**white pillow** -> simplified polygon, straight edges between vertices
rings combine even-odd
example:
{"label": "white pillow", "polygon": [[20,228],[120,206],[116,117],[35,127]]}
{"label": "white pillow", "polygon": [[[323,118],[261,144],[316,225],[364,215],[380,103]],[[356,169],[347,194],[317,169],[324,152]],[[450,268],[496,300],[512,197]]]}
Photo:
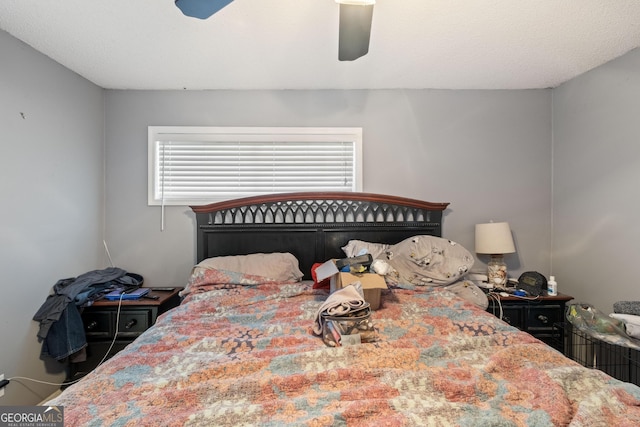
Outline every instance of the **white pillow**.
{"label": "white pillow", "polygon": [[281,282],[297,282],[301,280],[304,275],[299,268],[299,263],[296,257],[290,253],[256,253],[254,254],[216,257],[206,259],[197,264],[196,267],[217,269],[264,277]]}

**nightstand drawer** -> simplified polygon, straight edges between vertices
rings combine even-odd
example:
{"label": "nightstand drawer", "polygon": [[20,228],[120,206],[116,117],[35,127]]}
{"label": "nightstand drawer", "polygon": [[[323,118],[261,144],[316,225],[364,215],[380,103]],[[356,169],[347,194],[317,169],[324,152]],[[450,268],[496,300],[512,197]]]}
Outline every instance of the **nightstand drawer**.
{"label": "nightstand drawer", "polygon": [[508,307],[503,307],[503,314],[502,319],[510,325],[523,330],[524,324],[524,317],[521,309]]}
{"label": "nightstand drawer", "polygon": [[535,299],[525,298],[520,298],[513,296],[494,295],[494,299],[490,297],[488,311],[497,316],[500,314],[500,307],[502,308],[503,320],[515,327],[527,332],[559,350],[563,352],[563,335],[554,330],[554,323],[562,322],[564,314],[566,303],[572,299],[571,295],[559,294],[555,296],[543,295]]}
{"label": "nightstand drawer", "polygon": [[120,314],[120,318],[118,326],[118,337],[131,337],[140,335],[143,332],[150,327],[150,317],[151,315],[150,310],[132,310],[130,311],[122,311]]}
{"label": "nightstand drawer", "polygon": [[83,316],[83,320],[85,327],[85,334],[88,340],[105,339],[109,339],[114,337],[116,328],[116,323],[118,323],[118,337],[135,337],[139,335],[151,326],[151,309],[140,310],[121,310],[118,322],[117,312],[109,311],[93,311],[86,312]]}
{"label": "nightstand drawer", "polygon": [[563,312],[560,306],[554,305],[548,306],[547,304],[542,306],[533,306],[529,307],[528,320],[527,319],[528,328],[541,328],[552,329],[554,324],[562,321]]}
{"label": "nightstand drawer", "polygon": [[107,311],[96,311],[83,314],[83,320],[86,338],[108,338],[112,336],[111,319],[111,312]]}

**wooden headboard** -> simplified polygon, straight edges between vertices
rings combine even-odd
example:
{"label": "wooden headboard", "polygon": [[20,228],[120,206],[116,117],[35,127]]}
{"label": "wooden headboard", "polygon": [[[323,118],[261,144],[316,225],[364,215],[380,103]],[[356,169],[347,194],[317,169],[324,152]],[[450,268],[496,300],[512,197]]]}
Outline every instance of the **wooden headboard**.
{"label": "wooden headboard", "polygon": [[341,248],[350,240],[395,244],[411,236],[422,234],[442,236],[442,213],[450,203],[434,203],[394,196],[366,193],[340,192],[303,192],[251,197],[200,206],[190,206],[196,215],[197,229],[197,262],[210,257],[256,253],[291,252],[299,261],[301,270],[309,280],[311,267],[315,263],[345,256]]}

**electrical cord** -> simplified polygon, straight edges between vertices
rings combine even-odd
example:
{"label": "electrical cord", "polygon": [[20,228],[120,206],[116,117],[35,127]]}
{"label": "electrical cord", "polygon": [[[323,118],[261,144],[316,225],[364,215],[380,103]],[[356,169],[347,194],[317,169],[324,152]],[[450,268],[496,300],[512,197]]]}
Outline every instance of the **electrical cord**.
{"label": "electrical cord", "polygon": [[[75,380],[58,383],[51,382],[39,380],[27,377],[19,376],[15,376],[0,381],[0,389],[4,388],[7,385],[14,380],[25,380],[41,384],[60,386],[66,386],[74,384],[81,380],[81,377]],[[114,337],[109,347],[104,356],[101,360],[96,367],[102,365],[107,358],[113,347],[117,339],[119,329],[121,306],[122,308],[122,303],[125,292],[122,292],[119,299],[116,317],[116,325],[115,330]]]}
{"label": "electrical cord", "polygon": [[524,300],[533,301],[540,300],[541,298],[540,296],[536,296],[532,297],[517,295],[510,295],[508,296],[518,298]]}
{"label": "electrical cord", "polygon": [[120,316],[120,314],[122,303],[123,298],[126,292],[122,292],[120,296],[117,312],[116,317],[116,321],[114,337],[108,349],[103,357],[96,367],[102,365],[107,358],[111,351],[116,341],[119,330]]}
{"label": "electrical cord", "polygon": [[539,296],[532,297],[510,294],[503,291],[501,292],[491,292],[487,293],[488,298],[493,299],[496,303],[499,308],[499,317],[496,313],[495,304],[493,307],[493,312],[492,314],[502,320],[504,314],[503,310],[502,301],[501,302],[502,297],[509,297],[516,298],[528,301],[536,301],[542,298]]}
{"label": "electrical cord", "polygon": [[501,321],[503,318],[503,307],[501,301],[500,295],[495,293],[496,292],[491,292],[486,295],[490,298],[494,300],[499,308],[499,315],[496,314],[495,305],[492,307],[493,312],[492,314],[496,317],[498,317]]}

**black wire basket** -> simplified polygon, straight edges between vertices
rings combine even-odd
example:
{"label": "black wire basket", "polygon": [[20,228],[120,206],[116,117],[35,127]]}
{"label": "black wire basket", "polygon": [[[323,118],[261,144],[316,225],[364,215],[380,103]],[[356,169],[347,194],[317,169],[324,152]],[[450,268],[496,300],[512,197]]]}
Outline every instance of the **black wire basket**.
{"label": "black wire basket", "polygon": [[570,322],[554,323],[554,346],[558,349],[562,348],[564,355],[584,366],[590,368],[598,369],[617,379],[635,384],[640,386],[640,351],[635,349],[606,342],[582,330],[575,327]]}

